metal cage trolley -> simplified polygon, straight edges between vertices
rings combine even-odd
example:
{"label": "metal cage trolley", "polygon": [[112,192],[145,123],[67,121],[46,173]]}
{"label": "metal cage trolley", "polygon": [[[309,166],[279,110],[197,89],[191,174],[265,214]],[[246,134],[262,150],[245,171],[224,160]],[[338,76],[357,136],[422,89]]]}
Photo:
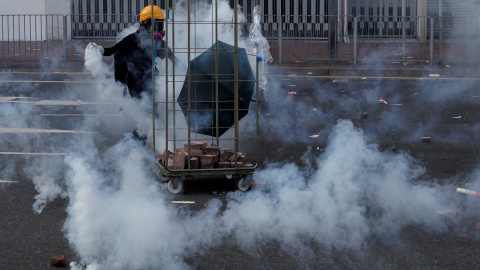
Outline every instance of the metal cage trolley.
{"label": "metal cage trolley", "polygon": [[[219,19],[218,1],[212,1],[211,10],[197,8],[202,1],[188,0],[186,5],[176,7],[175,1],[166,1],[166,19],[163,23],[165,31],[163,40],[167,45],[160,49],[152,50],[154,66],[157,52],[163,49],[168,61],[163,61],[157,72],[152,70],[153,106],[153,124],[153,141],[158,169],[157,177],[160,181],[168,183],[168,190],[175,194],[183,191],[184,181],[196,178],[206,179],[217,176],[234,180],[238,189],[244,191],[249,190],[253,173],[258,164],[259,139],[258,58],[242,46],[248,33],[248,23],[239,19],[238,3],[233,6],[233,14],[228,21]],[[153,44],[152,48],[159,48],[158,44]]]}

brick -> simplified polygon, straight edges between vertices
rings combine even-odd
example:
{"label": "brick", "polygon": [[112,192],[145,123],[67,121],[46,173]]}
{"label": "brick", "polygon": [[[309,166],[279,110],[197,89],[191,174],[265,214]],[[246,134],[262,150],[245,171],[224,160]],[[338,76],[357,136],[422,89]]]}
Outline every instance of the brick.
{"label": "brick", "polygon": [[51,265],[53,266],[62,267],[66,266],[66,260],[64,255],[58,255],[51,257]]}
{"label": "brick", "polygon": [[174,166],[177,167],[182,167],[182,169],[184,168],[185,164],[185,154],[183,153],[175,155],[174,156],[173,160],[174,162]]}
{"label": "brick", "polygon": [[218,164],[218,168],[230,168],[231,166],[231,162],[229,161],[220,161]]}
{"label": "brick", "polygon": [[220,151],[220,161],[229,161],[229,159],[233,154],[234,153],[230,150],[232,149],[226,148],[221,148]]}
{"label": "brick", "polygon": [[213,163],[211,164],[203,164],[201,165],[201,169],[213,169],[214,168],[214,164]]}
{"label": "brick", "polygon": [[182,155],[176,155],[178,156],[174,156],[174,158],[168,160],[168,168],[174,170],[179,170],[184,169],[185,165],[185,157]]}
{"label": "brick", "polygon": [[218,156],[212,155],[201,155],[200,158],[200,162],[202,165],[202,169],[204,164],[213,164],[218,162]]}
{"label": "brick", "polygon": [[235,161],[235,155],[232,155],[229,159],[229,161],[233,162],[237,161],[238,162],[244,163],[245,159],[245,157],[241,152],[237,152],[237,158]]}
{"label": "brick", "polygon": [[209,144],[205,141],[199,141],[197,142],[202,144],[201,147],[202,150],[205,150],[208,145]]}
{"label": "brick", "polygon": [[431,138],[429,137],[421,137],[422,144],[423,143],[430,143],[431,142]]}
{"label": "brick", "polygon": [[175,155],[182,154],[186,154],[186,151],[182,148],[176,148],[174,153]]}
{"label": "brick", "polygon": [[[192,149],[190,152],[190,156],[193,157],[199,157],[204,154],[204,151],[199,149]],[[185,153],[188,154],[188,152]]]}
{"label": "brick", "polygon": [[190,168],[193,169],[198,169],[199,167],[199,158],[197,157],[194,157],[190,158]]}
{"label": "brick", "polygon": [[243,163],[241,162],[231,162],[231,168],[235,168],[235,163],[237,167],[243,167]]}
{"label": "brick", "polygon": [[220,151],[219,147],[215,146],[207,146],[205,150],[205,154],[210,155],[218,155],[216,156],[220,155]]}
{"label": "brick", "polygon": [[[204,144],[200,142],[191,142],[190,145],[190,149],[193,150],[203,150],[202,148]],[[188,144],[184,144],[184,148],[185,152],[188,152]]]}
{"label": "brick", "polygon": [[160,163],[165,166],[166,153],[168,152],[168,158],[173,160],[174,153],[170,152],[172,151],[165,150],[163,154],[160,157]]}

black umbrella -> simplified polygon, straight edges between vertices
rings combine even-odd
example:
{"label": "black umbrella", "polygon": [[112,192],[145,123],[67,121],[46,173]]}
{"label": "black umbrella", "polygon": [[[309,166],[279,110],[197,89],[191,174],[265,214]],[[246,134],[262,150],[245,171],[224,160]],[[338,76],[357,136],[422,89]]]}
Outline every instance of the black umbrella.
{"label": "black umbrella", "polygon": [[[190,62],[189,69],[186,76],[184,84],[177,100],[188,122],[188,85],[190,85],[190,127],[193,132],[217,137],[217,112],[218,114],[218,136],[220,136],[235,124],[234,109],[234,47],[218,40],[218,97],[216,94],[216,75],[215,77],[216,44],[214,44],[208,49]],[[255,79],[244,48],[238,48],[238,120],[247,115],[251,99],[255,86]],[[190,84],[188,82],[190,75]]]}

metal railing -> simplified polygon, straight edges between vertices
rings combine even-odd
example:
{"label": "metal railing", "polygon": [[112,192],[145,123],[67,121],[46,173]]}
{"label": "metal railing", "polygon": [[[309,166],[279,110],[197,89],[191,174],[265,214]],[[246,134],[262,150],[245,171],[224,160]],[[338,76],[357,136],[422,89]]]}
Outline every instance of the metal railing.
{"label": "metal railing", "polygon": [[[319,15],[311,16],[303,15],[298,17],[265,15],[261,23],[264,36],[268,39],[272,55],[276,64],[317,62],[324,61],[349,61],[355,64],[362,62],[391,62],[396,63],[408,61],[432,63],[467,59],[472,62],[480,62],[476,49],[480,43],[480,24],[477,19],[472,18],[468,28],[455,29],[442,27],[445,22],[452,21],[456,18],[444,16],[431,17],[423,16],[333,16]],[[110,46],[116,42],[116,36],[123,30],[137,20],[137,14],[105,15],[0,15],[1,32],[0,37],[0,58],[23,58],[42,57],[57,58],[61,60],[83,59],[83,50],[88,42],[95,42],[104,46]],[[248,35],[249,23],[245,23],[240,28],[244,36]]]}
{"label": "metal railing", "polygon": [[67,39],[64,35],[65,17],[62,15],[0,15],[1,32],[0,35],[1,40],[0,47],[0,57],[48,57],[61,56],[64,51],[65,43]]}

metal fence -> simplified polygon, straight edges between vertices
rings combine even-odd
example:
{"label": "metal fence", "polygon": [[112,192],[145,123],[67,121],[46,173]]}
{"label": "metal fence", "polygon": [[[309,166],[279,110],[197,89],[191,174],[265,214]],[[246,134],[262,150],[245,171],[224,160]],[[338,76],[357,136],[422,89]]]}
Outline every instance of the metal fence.
{"label": "metal fence", "polygon": [[[340,61],[349,61],[355,64],[368,61],[379,62],[418,61],[427,63],[468,59],[470,61],[480,62],[476,49],[480,43],[480,24],[477,18],[463,18],[470,22],[469,27],[452,31],[450,26],[443,30],[442,25],[456,18],[449,16],[355,16],[302,15],[281,16],[265,15],[261,21],[263,34],[268,39],[275,64],[282,64],[299,62]],[[0,58],[31,57],[46,57],[71,60],[83,58],[83,51],[87,43],[92,41],[105,46],[110,46],[115,43],[117,34],[137,20],[137,14],[116,15],[105,22],[105,16],[112,17],[113,15],[84,14],[80,15],[0,15],[1,30]],[[248,34],[249,23],[242,25],[244,36]]]}
{"label": "metal fence", "polygon": [[0,37],[1,41],[0,46],[0,57],[37,57],[42,56],[46,57],[62,55],[66,46],[67,37],[64,35],[65,17],[62,15],[0,15],[1,30]]}

